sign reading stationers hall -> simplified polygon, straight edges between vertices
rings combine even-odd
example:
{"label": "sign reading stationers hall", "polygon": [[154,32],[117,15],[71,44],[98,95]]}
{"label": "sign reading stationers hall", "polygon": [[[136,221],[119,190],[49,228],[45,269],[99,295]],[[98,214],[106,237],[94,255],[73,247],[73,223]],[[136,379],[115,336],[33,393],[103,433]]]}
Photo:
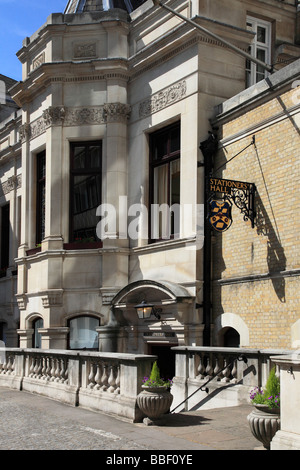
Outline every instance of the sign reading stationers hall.
{"label": "sign reading stationers hall", "polygon": [[[240,210],[244,217],[244,220],[250,220],[254,228],[254,223],[255,213],[254,208],[255,184],[251,183],[225,179],[212,177],[207,178],[207,201],[209,205],[209,220],[214,229],[220,231],[225,231],[230,227],[232,222],[231,213],[231,204],[233,204]],[[215,200],[217,194],[221,194],[219,202]]]}
{"label": "sign reading stationers hall", "polygon": [[209,191],[210,193],[214,193],[218,192],[226,194],[231,195],[235,190],[250,191],[252,184],[250,183],[231,180],[222,179],[218,178],[209,178]]}

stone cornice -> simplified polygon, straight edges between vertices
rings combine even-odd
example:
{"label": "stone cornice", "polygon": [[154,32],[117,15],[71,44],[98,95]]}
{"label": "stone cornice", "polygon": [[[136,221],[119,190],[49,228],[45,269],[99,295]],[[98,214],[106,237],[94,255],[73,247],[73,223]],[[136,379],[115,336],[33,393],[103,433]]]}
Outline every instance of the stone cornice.
{"label": "stone cornice", "polygon": [[11,90],[12,99],[21,107],[30,102],[43,90],[48,87],[53,83],[62,82],[62,83],[81,82],[90,82],[102,80],[116,79],[128,82],[129,76],[127,59],[121,58],[90,59],[77,61],[73,60],[65,62],[61,61],[49,63],[42,63],[37,67],[31,71],[28,77],[25,81],[18,82]]}

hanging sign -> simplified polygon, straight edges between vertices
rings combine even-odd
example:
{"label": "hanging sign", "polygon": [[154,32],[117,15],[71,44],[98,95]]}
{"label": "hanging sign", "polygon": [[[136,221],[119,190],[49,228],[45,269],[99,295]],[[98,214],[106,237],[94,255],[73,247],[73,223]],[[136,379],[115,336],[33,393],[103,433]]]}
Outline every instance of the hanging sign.
{"label": "hanging sign", "polygon": [[[232,222],[231,208],[233,204],[239,209],[243,215],[245,221],[250,220],[253,228],[255,215],[254,207],[255,185],[252,183],[209,177],[207,181],[208,218],[210,223],[215,230],[222,232],[226,230],[231,226]],[[218,194],[219,198],[215,196]]]}

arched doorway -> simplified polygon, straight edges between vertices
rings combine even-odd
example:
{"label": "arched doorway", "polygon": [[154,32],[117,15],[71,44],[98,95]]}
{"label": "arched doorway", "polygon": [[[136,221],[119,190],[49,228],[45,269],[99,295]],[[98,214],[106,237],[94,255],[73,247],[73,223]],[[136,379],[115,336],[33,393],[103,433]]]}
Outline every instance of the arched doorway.
{"label": "arched doorway", "polygon": [[223,332],[223,346],[226,347],[240,347],[240,336],[238,332],[233,328],[229,327],[230,328],[225,328]]}

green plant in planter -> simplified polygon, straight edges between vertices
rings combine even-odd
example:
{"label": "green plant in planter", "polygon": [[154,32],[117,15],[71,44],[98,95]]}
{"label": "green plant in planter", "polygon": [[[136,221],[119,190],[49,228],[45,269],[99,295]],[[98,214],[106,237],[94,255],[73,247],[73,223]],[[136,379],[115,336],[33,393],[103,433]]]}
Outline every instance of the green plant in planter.
{"label": "green plant in planter", "polygon": [[160,375],[160,371],[156,361],[155,361],[152,367],[151,374],[150,372],[150,377],[144,377],[143,381],[143,385],[145,386],[152,387],[157,387],[162,386],[169,387],[172,385],[172,381],[170,379],[166,380],[161,378]]}
{"label": "green plant in planter", "polygon": [[251,401],[254,405],[266,405],[270,408],[280,408],[280,381],[275,372],[275,366],[270,373],[264,390],[258,387],[254,388],[250,393],[250,397]]}

